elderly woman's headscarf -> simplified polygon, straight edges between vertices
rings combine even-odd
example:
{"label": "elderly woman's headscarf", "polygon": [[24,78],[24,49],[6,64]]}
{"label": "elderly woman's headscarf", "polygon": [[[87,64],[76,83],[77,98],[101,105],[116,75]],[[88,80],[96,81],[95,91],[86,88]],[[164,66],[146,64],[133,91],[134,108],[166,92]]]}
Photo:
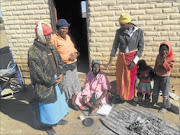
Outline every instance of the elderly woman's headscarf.
{"label": "elderly woman's headscarf", "polygon": [[99,60],[93,60],[91,65],[92,69],[93,72],[93,68],[95,64],[99,64],[100,67],[100,63]]}
{"label": "elderly woman's headscarf", "polygon": [[53,32],[49,24],[44,22],[36,22],[35,25],[36,23],[35,34],[36,32],[36,37],[37,37],[39,42],[46,44],[46,41],[45,36],[51,34]]}
{"label": "elderly woman's headscarf", "polygon": [[125,13],[121,14],[121,15],[119,19],[119,23],[122,24],[130,23],[131,21],[131,16]]}
{"label": "elderly woman's headscarf", "polygon": [[67,19],[59,19],[56,25],[57,30],[58,29],[64,27],[70,27],[70,24],[65,20]]}

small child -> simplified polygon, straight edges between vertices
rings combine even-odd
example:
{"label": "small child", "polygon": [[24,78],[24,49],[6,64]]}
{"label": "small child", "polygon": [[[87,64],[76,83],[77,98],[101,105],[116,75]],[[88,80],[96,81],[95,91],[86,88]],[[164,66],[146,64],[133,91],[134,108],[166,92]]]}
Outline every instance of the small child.
{"label": "small child", "polygon": [[159,112],[164,112],[164,110],[170,108],[171,106],[169,98],[170,82],[170,75],[171,71],[174,66],[175,62],[175,58],[173,52],[171,44],[167,41],[161,43],[159,50],[159,54],[157,56],[155,66],[154,68],[156,75],[154,79],[154,85],[152,97],[152,105],[156,104],[158,101],[159,94],[160,90],[162,91],[163,101],[163,106],[161,107],[160,108]]}
{"label": "small child", "polygon": [[138,92],[137,91],[138,100],[139,104],[141,104],[143,99],[144,94],[145,96],[145,102],[148,103],[150,102],[150,96],[152,92],[152,89],[151,82],[154,76],[154,71],[151,67],[147,65],[145,60],[139,60],[137,64],[138,69],[137,70],[137,76],[139,80],[140,80],[137,88]]}

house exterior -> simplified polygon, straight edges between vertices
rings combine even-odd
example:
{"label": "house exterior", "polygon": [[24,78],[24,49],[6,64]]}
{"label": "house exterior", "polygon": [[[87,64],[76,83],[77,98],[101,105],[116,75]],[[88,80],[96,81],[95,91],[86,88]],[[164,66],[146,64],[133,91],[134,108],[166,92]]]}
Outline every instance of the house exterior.
{"label": "house exterior", "polygon": [[[129,13],[132,17],[132,23],[136,24],[139,27],[144,30],[145,47],[142,58],[146,60],[149,65],[154,66],[160,43],[166,40],[170,41],[173,47],[174,54],[176,58],[176,64],[172,72],[171,76],[176,77],[180,77],[180,34],[180,0],[86,0],[86,9],[87,7],[86,17],[88,42],[89,58],[89,62],[94,59],[100,59],[102,66],[108,63],[113,42],[116,30],[119,28],[119,17],[121,13]],[[26,77],[29,77],[29,69],[27,64],[28,54],[28,49],[33,43],[35,36],[35,21],[39,21],[41,20],[46,21],[52,24],[53,22],[51,10],[52,8],[50,3],[54,0],[1,0],[0,3],[8,41],[10,47],[13,52],[15,61],[22,67],[23,72]],[[110,75],[115,75],[115,65],[116,59],[114,59],[112,68],[111,70],[103,69],[104,72]]]}

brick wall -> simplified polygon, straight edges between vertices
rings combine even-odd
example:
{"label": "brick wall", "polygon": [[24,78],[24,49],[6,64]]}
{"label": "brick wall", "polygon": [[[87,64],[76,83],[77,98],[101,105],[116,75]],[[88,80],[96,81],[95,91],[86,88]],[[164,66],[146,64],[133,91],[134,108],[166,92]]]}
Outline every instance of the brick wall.
{"label": "brick wall", "polygon": [[[146,60],[149,65],[154,66],[156,56],[157,56],[159,44],[164,40],[168,40],[172,43],[175,56],[177,61],[174,69],[171,76],[180,77],[180,68],[179,70],[180,62],[180,31],[180,13],[179,15],[180,0],[87,0],[87,13],[88,33],[89,41],[90,59],[99,59],[102,64],[107,64],[109,60],[109,57],[116,30],[119,28],[119,24],[118,20],[121,13],[125,12],[130,14],[133,18],[132,22],[144,30],[145,38],[145,49],[142,57]],[[25,76],[29,76],[27,64],[27,53],[29,48],[32,44],[35,37],[34,25],[35,21],[44,20],[50,22],[49,8],[48,4],[48,0],[1,0],[0,2],[7,36],[10,48],[13,52],[15,60],[22,67]],[[111,75],[115,75],[115,67],[116,57],[113,62],[112,70],[104,70],[107,74]]]}
{"label": "brick wall", "polygon": [[[176,57],[176,63],[175,67],[172,72],[172,76],[176,77],[180,77],[180,68],[179,70],[180,62],[180,10],[180,0],[89,0],[87,1],[88,21],[87,19],[88,27],[89,45],[90,55],[90,59],[99,59],[102,64],[107,64],[109,60],[110,52],[111,51],[116,29],[120,28],[119,27],[119,16],[124,12],[130,14],[132,17],[132,22],[142,29],[144,30],[145,47],[143,55],[141,58],[145,59],[149,65],[154,66],[156,57],[158,53],[159,46],[162,41],[167,40],[172,43],[174,53]],[[116,58],[114,58],[112,70],[104,70],[106,73],[114,75],[115,73],[115,66]]]}
{"label": "brick wall", "polygon": [[23,73],[25,77],[29,77],[29,70],[27,65],[28,59],[28,50],[29,48],[33,43],[35,36],[35,29],[34,31],[35,26],[35,22],[38,21],[43,20],[50,23],[50,18],[48,0],[1,0],[1,9],[5,26],[6,33],[8,40],[9,45],[12,51],[13,51],[13,55],[15,60],[21,67],[23,71]]}

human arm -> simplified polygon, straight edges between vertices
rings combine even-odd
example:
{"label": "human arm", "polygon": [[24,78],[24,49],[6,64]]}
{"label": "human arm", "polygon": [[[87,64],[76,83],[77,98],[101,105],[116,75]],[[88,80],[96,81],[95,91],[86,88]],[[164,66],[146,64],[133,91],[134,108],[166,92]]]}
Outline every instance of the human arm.
{"label": "human arm", "polygon": [[139,80],[141,78],[141,74],[137,71],[137,76]]}
{"label": "human arm", "polygon": [[104,73],[101,74],[102,78],[100,82],[102,91],[103,91],[102,95],[99,97],[96,103],[98,106],[100,104],[102,99],[106,97],[108,93],[108,90],[110,90],[110,84],[108,79]]}
{"label": "human arm", "polygon": [[107,64],[103,67],[108,68],[112,65],[113,57],[114,56],[110,56],[110,58],[108,64]]}
{"label": "human arm", "polygon": [[137,41],[138,39],[137,49],[137,53],[136,53],[134,58],[130,63],[128,66],[129,71],[130,70],[134,68],[134,67],[137,63],[139,59],[142,55],[142,53],[144,49],[144,34],[142,30],[140,29],[137,31],[139,32],[138,35],[137,39],[138,37]]}
{"label": "human arm", "polygon": [[168,71],[169,71],[174,67],[175,63],[175,59],[170,59],[172,60],[165,60],[162,66]]}
{"label": "human arm", "polygon": [[60,84],[58,83],[62,82],[63,76],[65,75],[61,74],[56,78],[56,84]]}
{"label": "human arm", "polygon": [[108,93],[106,89],[105,91],[103,91],[102,95],[99,97],[95,104],[98,105],[100,104],[102,99],[107,96],[107,92]]}
{"label": "human arm", "polygon": [[153,68],[149,66],[150,70],[150,78],[152,81],[155,76],[155,73]]}
{"label": "human arm", "polygon": [[174,66],[175,62],[175,58],[173,57],[170,58],[165,60],[164,62],[164,57],[161,55],[159,53],[156,59],[156,62],[154,68],[155,72],[158,73],[164,73],[170,71]]}
{"label": "human arm", "polygon": [[76,58],[80,55],[79,52],[73,52],[75,53],[71,53],[69,56],[69,61],[74,61],[76,59],[78,59]]}
{"label": "human arm", "polygon": [[133,60],[133,61],[136,65],[139,59],[142,55],[144,48],[144,33],[140,28],[139,30],[139,34],[138,38],[139,36],[137,48],[137,52],[134,59]]}
{"label": "human arm", "polygon": [[84,89],[83,89],[81,94],[82,96],[82,101],[83,103],[87,103],[87,96],[89,92],[90,94],[90,72],[89,72],[86,78],[84,85]]}

